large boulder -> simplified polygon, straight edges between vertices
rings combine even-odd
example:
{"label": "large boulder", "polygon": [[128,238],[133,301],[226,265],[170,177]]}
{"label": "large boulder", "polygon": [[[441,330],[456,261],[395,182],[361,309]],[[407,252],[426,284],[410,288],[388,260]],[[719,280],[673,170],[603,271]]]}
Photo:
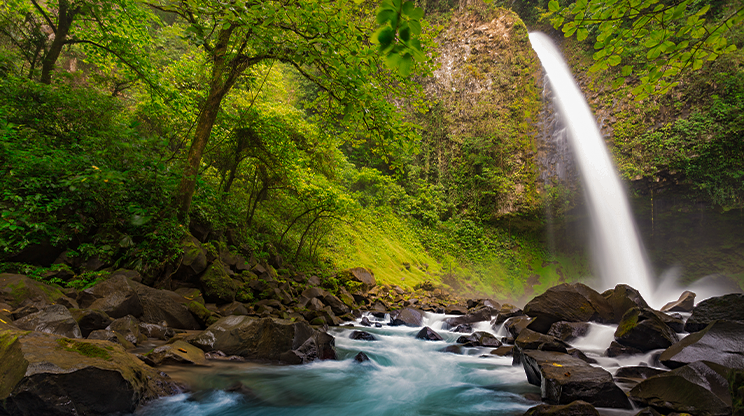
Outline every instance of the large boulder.
{"label": "large boulder", "polygon": [[618,284],[615,288],[603,292],[602,295],[608,302],[612,308],[613,312],[613,323],[618,323],[627,311],[634,307],[649,308],[649,306],[637,290],[625,284]]}
{"label": "large boulder", "polygon": [[207,250],[204,248],[199,240],[190,235],[186,235],[180,242],[180,247],[183,253],[178,269],[174,273],[172,277],[178,280],[192,280],[206,269],[208,264],[207,259]]}
{"label": "large boulder", "polygon": [[[275,361],[283,360],[282,354],[289,353],[302,347],[308,339],[314,338],[317,346],[321,351],[320,359],[334,359],[336,354],[329,351],[328,340],[320,336],[321,332],[312,328],[307,323],[271,318],[259,318],[235,315],[222,318],[194,337],[187,341],[207,352],[218,350],[228,355],[237,355],[251,359]],[[334,350],[331,342],[330,350]]]}
{"label": "large boulder", "polygon": [[536,318],[531,318],[527,316],[523,315],[518,315],[509,318],[503,323],[504,329],[514,338],[518,337],[520,333],[530,325]]}
{"label": "large boulder", "polygon": [[660,310],[663,312],[692,312],[694,306],[694,302],[696,294],[690,291],[684,291],[680,296],[677,301],[670,302],[664,305]]}
{"label": "large boulder", "polygon": [[66,307],[60,305],[50,305],[37,312],[26,316],[13,322],[13,325],[21,329],[59,335],[71,338],[82,338],[82,333],[77,323]]}
{"label": "large boulder", "polygon": [[85,309],[93,309],[102,311],[112,318],[116,319],[129,315],[137,317],[142,315],[143,307],[138,294],[130,285],[130,281],[124,275],[118,275],[101,282],[100,282],[80,293],[80,306]]}
{"label": "large boulder", "polygon": [[360,292],[364,294],[376,286],[376,281],[373,273],[369,269],[358,267],[356,268],[348,269],[339,273],[339,277],[342,282],[353,282],[350,287],[354,285],[358,286]]}
{"label": "large boulder", "polygon": [[25,276],[16,274],[0,273],[0,302],[8,304],[14,309],[32,305],[38,308],[58,303],[70,307],[77,308],[77,303],[75,300],[68,298],[58,287],[49,285],[36,281]]}
{"label": "large boulder", "polygon": [[238,283],[227,273],[227,268],[219,260],[215,260],[199,278],[204,298],[207,302],[219,304],[224,304],[233,302],[239,287]]}
{"label": "large boulder", "polygon": [[739,321],[744,322],[744,294],[736,293],[738,294],[730,294],[718,297],[713,297],[702,301],[697,304],[693,310],[685,325],[685,331],[690,332],[700,331],[714,321],[718,320]]}
{"label": "large boulder", "polygon": [[672,412],[688,413],[703,416],[732,415],[732,399],[727,379],[728,369],[717,364],[705,361],[698,361],[665,373],[648,378],[637,385],[630,391],[629,395],[635,402]]}
{"label": "large boulder", "polygon": [[666,348],[677,342],[679,339],[676,333],[656,314],[662,314],[648,308],[640,308],[636,307],[627,311],[620,322],[614,335],[617,342],[623,345],[636,348],[642,351]]}
{"label": "large boulder", "polygon": [[569,284],[565,283],[548,289],[545,293],[532,299],[524,308],[524,313],[529,316],[537,318],[528,327],[538,332],[547,333],[553,323],[560,321],[577,322],[595,321],[605,323],[614,321],[614,311],[608,301],[597,292],[585,285],[580,283]]}
{"label": "large boulder", "polygon": [[540,386],[542,399],[549,404],[568,404],[576,400],[582,400],[598,407],[604,407],[630,409],[631,404],[624,392],[613,382],[612,375],[605,370],[591,365],[579,359],[564,353],[549,351],[528,350],[521,353],[520,358],[530,384]]}
{"label": "large boulder", "polygon": [[715,321],[702,330],[691,334],[665,350],[659,357],[660,361],[669,368],[677,368],[696,361],[704,360],[712,362],[731,368],[744,369],[744,323],[724,321]]}
{"label": "large boulder", "polygon": [[113,320],[105,313],[101,311],[88,309],[73,309],[69,311],[76,321],[84,338],[87,338],[92,331],[105,329]]}
{"label": "large boulder", "polygon": [[570,346],[563,341],[555,337],[536,332],[529,329],[524,329],[515,340],[515,345],[523,350],[530,350],[534,349],[539,350],[566,352]]}
{"label": "large boulder", "polygon": [[589,324],[585,322],[565,322],[561,321],[553,324],[547,334],[548,335],[555,337],[563,341],[567,341],[584,336],[588,333],[589,328]]}
{"label": "large boulder", "polygon": [[136,345],[142,341],[146,341],[147,337],[140,333],[139,322],[135,317],[130,315],[114,320],[106,329],[106,330],[115,332],[121,335],[129,342],[134,345]]}
{"label": "large boulder", "polygon": [[565,405],[551,405],[541,404],[527,410],[523,416],[600,416],[600,414],[594,406],[584,401],[578,400]]}
{"label": "large boulder", "polygon": [[129,281],[129,285],[135,290],[139,297],[143,309],[141,319],[142,322],[154,324],[160,324],[165,323],[167,327],[190,330],[202,329],[202,327],[197,321],[187,306],[189,300],[182,296],[172,291],[155,289],[133,281]]}
{"label": "large boulder", "polygon": [[105,415],[133,412],[137,407],[160,396],[171,395],[180,392],[179,386],[161,375],[128,353],[119,345],[104,341],[77,340],[49,334],[8,330],[0,330],[0,414],[21,415],[52,415],[56,416]]}
{"label": "large boulder", "polygon": [[466,347],[477,347],[479,346],[496,348],[501,346],[502,344],[493,334],[486,332],[480,331],[476,332],[466,336],[462,336],[458,338],[456,342]]}
{"label": "large boulder", "polygon": [[398,326],[403,325],[411,327],[419,327],[423,325],[423,313],[415,309],[410,308],[406,308],[399,311],[395,311],[390,314],[390,325],[394,326]]}
{"label": "large boulder", "polygon": [[441,336],[433,330],[427,326],[423,328],[416,334],[415,338],[430,341],[440,341],[444,339]]}
{"label": "large boulder", "polygon": [[454,328],[460,325],[476,323],[476,322],[489,321],[491,320],[491,309],[486,307],[475,312],[455,317],[447,318],[443,321],[442,329],[447,329]]}

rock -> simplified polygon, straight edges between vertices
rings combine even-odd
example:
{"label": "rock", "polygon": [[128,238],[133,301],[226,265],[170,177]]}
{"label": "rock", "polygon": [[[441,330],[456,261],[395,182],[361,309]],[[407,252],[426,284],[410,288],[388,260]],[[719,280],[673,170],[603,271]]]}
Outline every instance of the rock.
{"label": "rock", "polygon": [[703,330],[693,333],[666,349],[659,358],[664,365],[674,369],[696,361],[704,360],[716,363],[729,368],[744,369],[744,323],[723,321],[714,321]]}
{"label": "rock", "polygon": [[664,305],[661,309],[662,312],[692,312],[694,307],[694,301],[696,294],[692,292],[688,291],[684,291],[680,296],[677,301],[670,302]]}
{"label": "rock", "polygon": [[76,321],[67,309],[61,305],[52,305],[44,308],[40,311],[26,316],[13,322],[13,325],[21,329],[59,335],[70,338],[82,338],[82,333]]}
{"label": "rock", "polygon": [[148,338],[154,338],[162,340],[168,340],[174,337],[176,333],[172,328],[166,327],[160,325],[143,322],[140,322],[138,326],[140,333]]}
{"label": "rock", "polygon": [[354,358],[355,361],[360,363],[370,361],[370,358],[363,352],[359,352]]}
{"label": "rock", "polygon": [[85,309],[93,309],[102,311],[112,318],[116,319],[129,315],[137,317],[142,315],[143,307],[138,294],[129,284],[130,280],[121,275],[100,282],[80,293],[80,306]]}
{"label": "rock", "polygon": [[523,350],[529,350],[536,349],[550,351],[566,352],[569,345],[562,341],[554,337],[536,332],[525,328],[515,340],[515,345]]}
{"label": "rock", "polygon": [[589,328],[589,324],[584,322],[566,322],[560,321],[553,324],[547,334],[563,341],[567,341],[572,340],[578,337],[585,336],[587,333]]}
{"label": "rock", "polygon": [[[335,359],[335,352],[332,342],[324,336],[320,337],[321,332],[310,327],[307,323],[271,318],[257,318],[246,316],[229,316],[221,319],[196,336],[187,341],[207,352],[217,350],[221,351],[228,355],[237,355],[251,359],[279,361],[282,354],[297,350],[310,338],[318,338],[321,343],[316,342],[316,347],[320,348],[320,359],[328,359],[332,354]],[[293,354],[296,358],[303,359],[297,354]]]}
{"label": "rock", "polygon": [[243,303],[235,301],[231,303],[224,305],[219,308],[219,311],[222,316],[235,315],[248,315],[249,311]]}
{"label": "rock", "polygon": [[514,346],[507,346],[503,345],[495,349],[490,352],[491,354],[504,357],[513,355]]}
{"label": "rock", "polygon": [[352,310],[337,297],[331,294],[327,294],[321,298],[324,304],[330,306],[334,314],[340,316],[348,313]]}
{"label": "rock", "polygon": [[496,348],[501,346],[502,344],[493,334],[486,332],[478,331],[468,336],[462,336],[458,338],[456,342],[463,345],[465,347],[474,347],[479,346]]}
{"label": "rock", "polygon": [[491,322],[492,326],[496,326],[504,322],[509,318],[517,316],[524,315],[524,312],[520,309],[513,305],[507,304],[503,304],[497,314],[493,321]]}
{"label": "rock", "polygon": [[359,290],[365,294],[370,290],[376,286],[376,281],[372,272],[367,269],[359,267],[346,270],[339,273],[339,277],[342,282],[355,282],[359,284]]}
{"label": "rock", "polygon": [[595,406],[617,408],[630,409],[631,405],[626,395],[614,382],[610,373],[564,353],[548,351],[527,350],[520,353],[520,360],[525,370],[529,383],[541,387],[541,396],[544,401],[550,404],[567,404],[577,400],[583,400]]}
{"label": "rock", "polygon": [[88,309],[87,310],[73,309],[69,311],[76,321],[84,338],[87,338],[91,331],[105,329],[113,320],[107,314],[101,311]]}
{"label": "rock", "polygon": [[318,331],[305,341],[300,347],[295,350],[291,350],[281,354],[280,358],[284,363],[293,364],[307,363],[318,360],[336,359],[335,344],[335,339],[327,333]]}
{"label": "rock", "polygon": [[[598,364],[597,360],[590,358],[580,350],[573,348],[567,348],[566,353],[587,363],[592,364]],[[537,349],[546,350],[551,350],[555,351],[562,352],[559,348],[553,349],[542,347]]]}
{"label": "rock", "polygon": [[605,355],[609,357],[615,357],[641,354],[644,352],[636,348],[623,345],[613,340],[610,345],[606,351],[605,350]]}
{"label": "rock", "polygon": [[183,253],[178,269],[173,273],[173,278],[177,280],[182,280],[189,281],[203,272],[207,267],[207,251],[199,240],[190,235],[186,235],[180,242],[180,247]]}
{"label": "rock", "polygon": [[693,309],[692,314],[688,319],[684,328],[686,332],[694,332],[702,330],[711,323],[716,320],[739,321],[744,322],[744,294],[736,293],[738,294],[730,294],[718,297],[713,297],[702,301]]}
{"label": "rock", "polygon": [[548,405],[544,404],[538,405],[527,410],[523,416],[592,416],[594,415],[599,416],[600,414],[595,407],[585,401],[577,400],[565,405]]}
{"label": "rock", "polygon": [[638,379],[642,380],[667,372],[667,370],[665,370],[644,366],[630,366],[626,367],[622,367],[617,370],[614,377],[621,378]]}
{"label": "rock", "polygon": [[394,326],[398,326],[403,325],[411,327],[418,327],[422,326],[423,318],[423,314],[419,311],[414,309],[408,308],[402,309],[404,310],[396,311],[391,313],[391,320],[390,325]]}
{"label": "rock", "polygon": [[202,350],[182,340],[179,340],[172,343],[157,347],[146,356],[152,361],[154,366],[165,364],[188,364],[206,366],[208,363]]}
{"label": "rock", "polygon": [[133,316],[129,315],[115,320],[105,329],[107,330],[114,331],[124,336],[127,341],[135,345],[142,341],[146,341],[146,336],[142,335],[139,330],[139,321]]}
{"label": "rock", "polygon": [[473,329],[471,324],[462,324],[450,330],[453,332],[464,333],[472,333]]}
{"label": "rock", "polygon": [[127,350],[133,349],[135,347],[134,344],[127,340],[125,336],[120,333],[110,330],[102,329],[104,330],[97,330],[93,331],[89,334],[87,338],[93,340],[102,340],[111,342],[116,343],[120,345]]}
{"label": "rock", "polygon": [[416,334],[415,338],[430,341],[440,341],[444,339],[437,333],[427,326],[423,328]]}
{"label": "rock", "polygon": [[368,332],[364,331],[358,331],[356,330],[351,333],[349,337],[350,339],[359,340],[374,341],[378,340],[378,338],[372,334]]}
{"label": "rock", "polygon": [[197,321],[202,327],[206,327],[214,323],[217,319],[213,317],[212,312],[205,307],[205,305],[196,301],[192,301],[188,303],[187,302],[186,306],[191,314],[194,316]]}
{"label": "rock", "polygon": [[445,314],[454,315],[465,315],[468,313],[468,309],[466,307],[459,305],[449,305],[444,308]]}
{"label": "rock", "polygon": [[450,318],[446,318],[443,323],[442,329],[448,329],[456,327],[460,325],[466,324],[470,324],[483,321],[490,321],[491,317],[490,310],[485,308],[476,312],[456,317]]}
{"label": "rock", "polygon": [[508,319],[503,323],[504,327],[507,331],[512,337],[517,338],[522,331],[528,327],[528,325],[536,318],[532,318],[522,315],[518,315],[520,316],[515,316]]}
{"label": "rock", "polygon": [[219,260],[215,260],[199,278],[204,298],[208,302],[213,302],[219,304],[231,303],[235,300],[235,296],[238,289],[238,283],[229,276],[224,265]]}
{"label": "rock", "polygon": [[450,345],[438,351],[446,353],[461,354],[463,353],[463,347],[459,345]]}
{"label": "rock", "polygon": [[667,348],[679,340],[677,334],[666,324],[662,320],[657,314],[662,314],[648,308],[640,308],[636,307],[629,310],[622,318],[614,335],[617,342],[623,345],[636,348],[642,351],[648,351],[656,349]]}
{"label": "rock", "polygon": [[537,318],[528,326],[532,330],[543,333],[547,333],[553,323],[560,321],[577,322],[595,321],[605,323],[614,321],[614,310],[607,300],[598,293],[584,284],[578,283],[569,284],[565,283],[548,289],[545,293],[532,299],[524,308],[524,313],[529,316]]}
{"label": "rock", "polygon": [[654,409],[650,407],[649,407],[642,409],[637,413],[636,412],[635,416],[663,416],[663,415]]}
{"label": "rock", "polygon": [[649,308],[649,306],[637,290],[625,284],[618,284],[615,288],[603,292],[602,295],[608,302],[612,308],[613,312],[613,323],[618,323],[629,309],[636,307],[645,308]]}
{"label": "rock", "polygon": [[369,327],[373,325],[372,324],[366,316],[361,318],[360,323],[361,325]]}
{"label": "rock", "polygon": [[13,310],[24,306],[33,305],[39,308],[58,303],[64,304],[77,309],[77,302],[69,298],[57,287],[38,282],[25,276],[16,274],[0,273],[0,302],[10,305]]}
{"label": "rock", "polygon": [[3,330],[0,334],[0,372],[2,379],[0,386],[0,413],[14,415],[53,415],[58,416],[128,414],[134,412],[137,407],[159,397],[179,393],[181,388],[175,383],[161,375],[128,353],[119,345],[104,341],[76,340],[48,334]]}
{"label": "rock", "polygon": [[137,282],[129,281],[129,285],[135,290],[141,302],[143,311],[140,319],[144,322],[154,324],[160,324],[164,322],[171,328],[190,330],[202,329],[202,327],[189,310],[187,306],[189,300],[173,291],[155,289]]}
{"label": "rock", "polygon": [[728,370],[724,367],[714,363],[703,361],[698,361],[665,373],[648,378],[637,385],[629,393],[631,399],[644,405],[675,412],[687,413],[710,416],[719,415],[732,415],[732,400],[727,379]]}

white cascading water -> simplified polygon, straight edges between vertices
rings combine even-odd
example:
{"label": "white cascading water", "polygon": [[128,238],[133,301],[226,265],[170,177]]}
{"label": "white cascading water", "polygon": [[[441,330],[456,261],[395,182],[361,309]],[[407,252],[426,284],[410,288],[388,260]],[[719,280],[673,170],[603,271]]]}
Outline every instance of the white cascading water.
{"label": "white cascading water", "polygon": [[548,36],[542,33],[534,32],[529,35],[530,41],[545,70],[555,97],[554,102],[569,132],[570,143],[580,170],[593,228],[593,251],[599,267],[604,289],[611,288],[620,283],[625,283],[640,291],[643,296],[650,297],[653,293],[651,274],[647,265],[625,192],[590,108],[559,51]]}

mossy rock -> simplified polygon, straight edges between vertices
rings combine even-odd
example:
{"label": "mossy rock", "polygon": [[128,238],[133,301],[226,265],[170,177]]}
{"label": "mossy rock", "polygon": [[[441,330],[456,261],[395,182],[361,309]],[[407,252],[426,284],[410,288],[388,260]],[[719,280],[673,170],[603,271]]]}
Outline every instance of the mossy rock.
{"label": "mossy rock", "polygon": [[200,324],[205,327],[211,324],[209,319],[212,317],[212,313],[201,303],[197,301],[192,301],[187,304],[188,309]]}
{"label": "mossy rock", "polygon": [[203,294],[206,301],[221,304],[229,303],[234,301],[236,293],[239,288],[239,284],[228,275],[224,266],[220,260],[215,260],[200,278]]}
{"label": "mossy rock", "polygon": [[180,241],[180,247],[183,253],[179,267],[172,277],[183,280],[188,280],[202,272],[207,268],[207,251],[203,245],[197,239],[190,235],[188,235]]}
{"label": "mossy rock", "polygon": [[77,302],[65,296],[59,287],[50,285],[36,281],[25,276],[16,274],[2,273],[0,276],[0,302],[4,302],[15,308],[21,307],[31,303],[38,304],[48,305],[60,303],[77,308]]}

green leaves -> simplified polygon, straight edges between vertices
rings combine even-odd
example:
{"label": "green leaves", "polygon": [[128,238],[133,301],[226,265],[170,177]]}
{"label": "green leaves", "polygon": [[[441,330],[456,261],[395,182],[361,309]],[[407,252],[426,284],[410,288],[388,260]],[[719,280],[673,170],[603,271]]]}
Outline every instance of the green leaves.
{"label": "green leaves", "polygon": [[706,61],[711,61],[735,50],[725,37],[729,29],[744,23],[744,7],[711,23],[705,19],[710,7],[691,0],[683,0],[671,6],[656,0],[578,0],[572,5],[561,7],[557,0],[550,0],[547,15],[555,28],[563,31],[565,38],[575,35],[579,41],[593,41],[595,64],[590,67],[589,72],[604,71],[625,61],[629,63],[621,69],[623,78],[617,78],[612,86],[619,87],[626,84],[625,78],[634,74],[633,80],[642,84],[632,92],[641,98],[657,90],[663,92],[677,84],[675,78],[685,69],[700,70]]}
{"label": "green leaves", "polygon": [[379,52],[383,55],[388,66],[398,71],[401,76],[406,77],[410,76],[414,60],[421,62],[426,61],[427,57],[423,52],[419,38],[421,34],[421,22],[424,12],[411,1],[393,0],[383,0],[377,11],[376,18],[378,28],[371,38],[372,43],[378,44]]}

